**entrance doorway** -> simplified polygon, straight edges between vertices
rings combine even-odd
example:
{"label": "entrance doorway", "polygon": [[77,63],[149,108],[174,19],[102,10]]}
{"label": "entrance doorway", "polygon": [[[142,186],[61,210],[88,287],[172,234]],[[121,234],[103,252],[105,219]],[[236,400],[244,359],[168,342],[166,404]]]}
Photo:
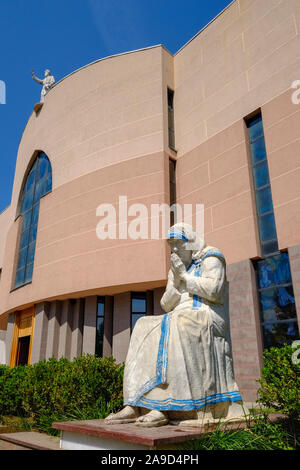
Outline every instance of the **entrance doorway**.
{"label": "entrance doorway", "polygon": [[14,332],[11,351],[10,362],[11,367],[30,364],[31,357],[31,353],[33,337],[34,325],[34,320],[35,316],[34,307],[20,312],[15,313],[15,321]]}
{"label": "entrance doorway", "polygon": [[16,366],[23,365],[27,365],[28,363],[29,355],[30,341],[31,337],[30,336],[26,336],[18,339],[17,357],[16,360]]}

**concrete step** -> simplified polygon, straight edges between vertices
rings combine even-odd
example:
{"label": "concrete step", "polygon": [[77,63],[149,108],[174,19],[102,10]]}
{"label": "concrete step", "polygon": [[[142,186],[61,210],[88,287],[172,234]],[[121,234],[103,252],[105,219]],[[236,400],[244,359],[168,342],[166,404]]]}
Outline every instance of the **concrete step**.
{"label": "concrete step", "polygon": [[0,434],[0,449],[3,450],[60,450],[60,439],[57,437],[49,436],[45,434],[32,431],[33,432],[20,432],[12,433]]}
{"label": "concrete step", "polygon": [[20,446],[17,445],[12,443],[0,440],[0,451],[5,450],[31,450],[31,449]]}

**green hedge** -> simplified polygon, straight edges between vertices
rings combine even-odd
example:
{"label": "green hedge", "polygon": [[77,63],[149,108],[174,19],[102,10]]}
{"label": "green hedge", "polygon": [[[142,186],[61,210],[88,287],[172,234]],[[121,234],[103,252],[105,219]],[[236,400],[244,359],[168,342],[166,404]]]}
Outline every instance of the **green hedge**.
{"label": "green hedge", "polygon": [[84,419],[104,417],[108,413],[119,409],[123,402],[122,390],[123,376],[123,365],[117,365],[113,358],[99,358],[87,355],[70,361],[64,358],[58,361],[54,359],[40,362],[31,366],[23,366],[12,368],[5,366],[0,366],[0,415],[9,415],[31,417],[39,428],[50,432],[52,422],[65,419]]}
{"label": "green hedge", "polygon": [[6,415],[25,416],[26,414],[23,407],[23,386],[27,371],[27,367],[20,367],[12,368],[5,366],[0,365],[0,415]]}
{"label": "green hedge", "polygon": [[300,364],[296,364],[292,359],[293,354],[296,351],[291,346],[286,345],[279,348],[272,347],[264,352],[264,366],[262,370],[260,383],[261,387],[258,391],[259,399],[257,401],[267,408],[272,408],[278,412],[285,414],[293,419],[300,419]]}

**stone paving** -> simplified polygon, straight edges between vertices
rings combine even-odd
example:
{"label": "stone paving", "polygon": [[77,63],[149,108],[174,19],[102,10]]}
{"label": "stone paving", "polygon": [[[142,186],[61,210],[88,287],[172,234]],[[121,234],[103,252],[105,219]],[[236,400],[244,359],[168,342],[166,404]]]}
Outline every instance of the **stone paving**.
{"label": "stone paving", "polygon": [[1,440],[0,441],[0,451],[5,450],[30,450],[30,449],[11,443]]}
{"label": "stone paving", "polygon": [[60,450],[60,439],[57,437],[49,436],[45,434],[36,432],[18,432],[14,433],[0,434],[0,450],[28,450],[32,449],[37,450]]}

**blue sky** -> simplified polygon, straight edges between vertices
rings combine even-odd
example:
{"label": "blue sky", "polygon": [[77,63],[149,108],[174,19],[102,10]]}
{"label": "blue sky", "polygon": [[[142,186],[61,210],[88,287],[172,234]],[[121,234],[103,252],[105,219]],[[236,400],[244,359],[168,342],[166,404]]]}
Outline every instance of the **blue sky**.
{"label": "blue sky", "polygon": [[173,54],[179,49],[231,2],[230,0],[81,0],[0,0],[0,79],[6,83],[6,105],[0,104],[0,212],[6,208],[10,203],[17,152],[22,133],[35,103],[39,101],[40,86],[32,80],[30,72],[33,68],[37,76],[42,77],[45,69],[50,68],[57,81],[73,71],[95,60],[111,55],[162,43]]}

